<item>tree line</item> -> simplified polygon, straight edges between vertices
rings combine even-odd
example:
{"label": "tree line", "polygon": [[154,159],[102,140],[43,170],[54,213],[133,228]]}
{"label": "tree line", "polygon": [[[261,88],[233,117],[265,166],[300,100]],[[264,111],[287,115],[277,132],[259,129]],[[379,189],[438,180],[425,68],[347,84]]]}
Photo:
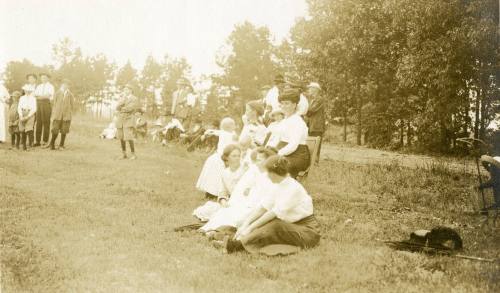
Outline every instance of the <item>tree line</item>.
{"label": "tree line", "polygon": [[[237,24],[215,57],[220,73],[200,77],[211,85],[207,92],[205,115],[212,118],[242,114],[245,102],[262,97],[261,87],[271,84],[275,74],[284,74],[288,80],[298,84],[316,81],[321,84],[327,104],[327,116],[330,123],[341,123],[344,130],[343,140],[347,139],[347,128],[354,129],[357,144],[385,148],[408,148],[415,150],[446,153],[463,150],[464,146],[456,141],[465,136],[487,141],[493,134],[487,127],[500,111],[499,91],[499,20],[497,0],[308,0],[308,16],[297,20],[286,39],[278,43],[273,39],[267,27],[259,27],[247,22]],[[113,79],[118,87],[131,82],[136,86],[138,95],[148,103],[154,98],[150,87],[161,86],[167,107],[177,79],[190,73],[190,66],[185,58],[173,58],[166,56],[160,62],[149,55],[140,73],[129,63],[119,68],[103,55],[83,56],[80,49],[66,38],[53,47],[55,65],[38,67],[26,60],[9,62],[5,74],[8,88],[20,88],[26,73],[46,71],[57,77],[70,78],[75,84],[76,94],[83,98],[98,94]]]}

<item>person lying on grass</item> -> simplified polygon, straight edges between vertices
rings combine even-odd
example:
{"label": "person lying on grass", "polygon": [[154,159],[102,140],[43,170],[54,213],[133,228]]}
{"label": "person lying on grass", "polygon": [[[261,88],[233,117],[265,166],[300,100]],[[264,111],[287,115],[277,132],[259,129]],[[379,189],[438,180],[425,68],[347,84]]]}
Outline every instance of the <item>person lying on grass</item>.
{"label": "person lying on grass", "polygon": [[277,155],[269,158],[265,164],[268,176],[273,185],[271,192],[272,196],[267,196],[253,212],[247,217],[234,236],[226,236],[222,244],[226,253],[231,253],[244,250],[251,253],[260,253],[268,255],[285,255],[298,252],[302,248],[312,248],[319,244],[320,237],[318,224],[314,216],[312,199],[307,193],[303,186],[288,174],[289,163],[286,158]]}
{"label": "person lying on grass", "polygon": [[225,167],[221,175],[221,188],[218,194],[217,202],[209,201],[203,205],[197,208],[193,211],[193,215],[202,221],[208,221],[217,210],[223,207],[227,207],[229,198],[234,188],[242,176],[245,170],[242,168],[241,161],[241,150],[238,144],[230,144],[225,148],[221,157]]}
{"label": "person lying on grass", "polygon": [[216,211],[205,225],[200,228],[199,231],[206,234],[210,239],[217,239],[221,240],[228,233],[234,233],[237,227],[241,226],[245,218],[249,215],[262,199],[271,184],[272,184],[267,175],[264,164],[269,157],[277,153],[269,148],[260,147],[252,151],[252,157],[255,157],[254,163],[248,169],[235,186],[226,206]]}

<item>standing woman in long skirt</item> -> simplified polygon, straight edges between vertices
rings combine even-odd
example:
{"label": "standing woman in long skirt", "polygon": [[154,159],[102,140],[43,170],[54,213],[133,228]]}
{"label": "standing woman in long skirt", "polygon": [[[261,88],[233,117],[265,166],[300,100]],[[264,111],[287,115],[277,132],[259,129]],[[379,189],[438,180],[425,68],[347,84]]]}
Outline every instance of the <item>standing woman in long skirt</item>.
{"label": "standing woman in long skirt", "polygon": [[0,84],[0,144],[6,141],[7,118],[6,111],[7,113],[7,102],[10,98],[8,90],[7,90],[3,84]]}
{"label": "standing woman in long skirt", "polygon": [[306,143],[308,135],[308,128],[305,122],[297,112],[297,106],[300,100],[300,92],[294,89],[286,89],[280,94],[279,99],[282,111],[285,113],[285,118],[280,123],[280,135],[281,137],[277,147],[279,150],[278,155],[286,157],[289,162],[289,172],[291,177],[296,178],[299,172],[306,170],[310,164],[310,153]]}

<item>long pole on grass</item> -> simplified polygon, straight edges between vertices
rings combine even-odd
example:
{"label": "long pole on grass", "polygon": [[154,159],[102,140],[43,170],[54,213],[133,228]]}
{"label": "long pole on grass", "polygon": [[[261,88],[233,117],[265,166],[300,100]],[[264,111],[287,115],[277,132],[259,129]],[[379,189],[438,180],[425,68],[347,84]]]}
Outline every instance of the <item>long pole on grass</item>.
{"label": "long pole on grass", "polygon": [[[478,142],[484,144],[482,145],[487,145],[485,142],[479,139],[473,138],[458,138],[457,141],[460,142],[464,143],[468,145],[473,148],[476,165],[477,168],[479,185],[481,186],[483,182],[482,181],[482,180],[479,163],[479,157]],[[483,189],[479,189],[481,194],[483,206],[483,208],[486,208],[486,202],[484,193]]]}

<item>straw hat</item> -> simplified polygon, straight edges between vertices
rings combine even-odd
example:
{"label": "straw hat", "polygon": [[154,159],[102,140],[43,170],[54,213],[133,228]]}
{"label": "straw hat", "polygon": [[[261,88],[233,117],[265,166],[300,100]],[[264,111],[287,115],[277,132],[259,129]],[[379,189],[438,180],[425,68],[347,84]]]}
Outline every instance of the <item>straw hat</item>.
{"label": "straw hat", "polygon": [[496,166],[496,167],[500,168],[500,156],[498,156],[492,157],[487,155],[483,155],[482,157],[481,155],[481,161],[489,163]]}

